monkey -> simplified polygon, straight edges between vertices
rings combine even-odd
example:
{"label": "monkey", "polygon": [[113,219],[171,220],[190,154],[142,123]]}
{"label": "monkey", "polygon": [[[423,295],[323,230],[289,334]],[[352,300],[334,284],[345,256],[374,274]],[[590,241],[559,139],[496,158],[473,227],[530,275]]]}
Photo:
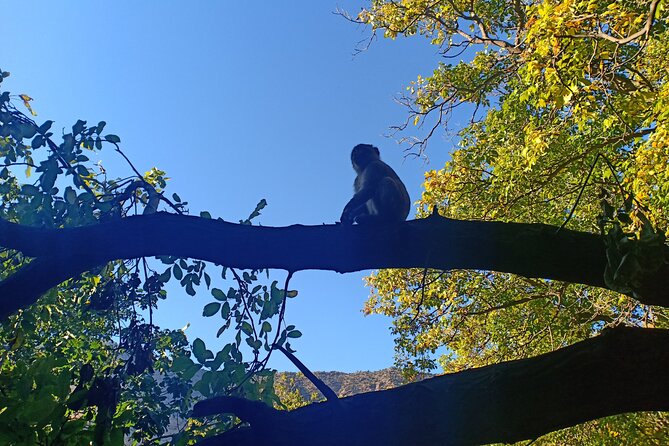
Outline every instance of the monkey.
{"label": "monkey", "polygon": [[350,225],[356,222],[360,224],[386,224],[403,222],[407,217],[410,209],[410,199],[405,186],[393,169],[380,159],[380,153],[378,148],[369,144],[358,144],[353,149],[351,153],[352,166],[357,175],[354,181],[354,195],[344,208],[340,218],[342,225]]}

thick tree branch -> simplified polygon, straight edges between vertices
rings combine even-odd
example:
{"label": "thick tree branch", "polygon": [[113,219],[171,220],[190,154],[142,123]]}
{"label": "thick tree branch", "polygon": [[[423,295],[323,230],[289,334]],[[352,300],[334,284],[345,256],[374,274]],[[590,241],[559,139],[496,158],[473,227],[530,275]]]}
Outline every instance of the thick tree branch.
{"label": "thick tree branch", "polygon": [[361,394],[331,402],[313,404],[290,412],[275,411],[266,406],[254,417],[248,415],[251,402],[229,401],[224,398],[195,405],[195,416],[239,409],[241,419],[253,420],[249,428],[235,430],[204,442],[208,445],[293,445],[416,445],[470,445],[494,443],[510,443],[539,436],[563,428],[601,417],[634,411],[669,410],[669,381],[665,378],[669,363],[669,330],[626,328],[616,328],[596,337],[544,355],[441,376],[389,390]]}
{"label": "thick tree branch", "polygon": [[[598,235],[567,230],[540,224],[530,224],[452,220],[437,216],[386,227],[343,226],[339,225],[268,227],[242,225],[190,216],[157,213],[144,216],[137,216],[89,226],[66,229],[31,228],[0,220],[0,246],[18,250],[35,260],[0,283],[0,320],[18,309],[35,302],[40,295],[63,281],[112,260],[164,255],[195,258],[237,268],[274,268],[295,271],[309,269],[330,270],[342,273],[375,268],[416,268],[489,270],[604,287],[603,274],[606,263],[604,244]],[[645,304],[669,305],[669,295],[666,284],[669,271],[662,270],[646,280],[646,285],[640,292],[639,300]]]}

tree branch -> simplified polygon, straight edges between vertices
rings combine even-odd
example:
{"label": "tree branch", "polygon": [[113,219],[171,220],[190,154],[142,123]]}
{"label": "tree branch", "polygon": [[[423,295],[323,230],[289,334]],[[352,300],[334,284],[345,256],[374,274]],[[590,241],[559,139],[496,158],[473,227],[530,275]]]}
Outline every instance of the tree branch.
{"label": "tree branch", "polygon": [[[155,214],[131,217],[84,227],[57,229],[27,227],[0,220],[0,246],[20,251],[34,260],[0,283],[0,319],[35,302],[40,295],[61,282],[112,260],[164,255],[193,258],[242,269],[276,268],[295,272],[308,269],[330,270],[342,273],[377,268],[413,268],[490,270],[602,287],[606,287],[603,278],[606,262],[605,247],[599,235],[563,229],[556,234],[557,227],[539,224],[452,220],[437,216],[386,227],[326,225],[315,226],[263,227],[234,224],[223,221],[160,212]],[[641,303],[669,306],[668,265],[658,272],[645,278],[644,285],[637,292]]]}
{"label": "tree branch", "polygon": [[[555,430],[598,418],[632,411],[669,410],[669,381],[665,378],[669,362],[669,330],[628,328],[617,328],[606,331],[601,335],[553,352],[529,359],[518,360],[437,377],[389,390],[361,394],[331,402],[312,404],[290,412],[272,411],[266,406],[259,411],[261,422],[205,441],[207,445],[264,446],[340,445],[357,446],[374,444],[423,446],[445,444],[453,446],[498,443],[511,443],[526,439],[532,439]],[[207,401],[195,405],[195,415],[234,410],[240,402],[220,398],[214,403]]]}

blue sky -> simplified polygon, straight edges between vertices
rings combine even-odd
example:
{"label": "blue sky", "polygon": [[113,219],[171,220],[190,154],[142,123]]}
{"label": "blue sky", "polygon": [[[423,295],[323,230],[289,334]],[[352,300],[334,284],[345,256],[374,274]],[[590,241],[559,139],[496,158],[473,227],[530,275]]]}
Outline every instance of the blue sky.
{"label": "blue sky", "polygon": [[[358,1],[214,2],[145,1],[85,2],[0,1],[3,18],[3,43],[0,49],[0,68],[12,74],[3,84],[4,89],[33,96],[38,121],[55,120],[54,129],[67,128],[79,119],[108,122],[106,130],[121,137],[123,150],[142,172],[155,166],[166,171],[171,179],[168,189],[189,202],[192,215],[204,210],[231,222],[247,217],[262,197],[269,203],[256,222],[266,226],[334,223],[351,194],[354,175],[349,162],[350,148],[361,142],[379,145],[384,160],[392,165],[405,182],[413,200],[419,199],[424,171],[442,166],[454,144],[454,137],[437,135],[429,148],[430,163],[404,156],[401,146],[387,136],[389,126],[403,122],[407,112],[392,100],[419,74],[430,75],[440,57],[425,38],[374,41],[370,49],[354,57],[355,46],[369,35],[369,31],[332,13],[339,7],[355,14],[367,3]],[[306,271],[295,274],[290,287],[299,290],[299,296],[288,303],[287,320],[303,331],[303,337],[292,343],[300,359],[312,370],[375,370],[393,365],[393,345],[388,319],[378,316],[364,317],[360,311],[369,291],[363,285],[364,272],[344,275],[331,272]],[[204,292],[193,298],[174,288],[167,302],[162,302],[155,317],[160,325],[177,329],[189,323],[188,338],[202,337],[213,350],[223,342],[215,339],[218,319],[201,317],[202,307],[212,299]],[[130,175],[130,171],[110,149],[99,155],[103,165],[112,176]],[[277,353],[269,365],[284,371],[295,368]],[[277,270],[272,277],[282,283],[286,273]]]}

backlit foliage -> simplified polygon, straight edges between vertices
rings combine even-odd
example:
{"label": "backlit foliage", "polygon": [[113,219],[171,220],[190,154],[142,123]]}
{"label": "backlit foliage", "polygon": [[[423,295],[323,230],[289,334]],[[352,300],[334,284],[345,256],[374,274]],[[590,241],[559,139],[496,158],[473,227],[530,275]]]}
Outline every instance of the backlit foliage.
{"label": "backlit foliage", "polygon": [[[282,321],[286,298],[297,296],[297,292],[278,287],[278,282],[262,283],[264,271],[238,271],[191,259],[164,256],[157,259],[130,259],[111,262],[63,283],[42,296],[37,303],[10,316],[0,327],[0,444],[25,445],[53,445],[192,444],[196,439],[222,432],[235,424],[231,415],[197,420],[187,418],[194,401],[220,395],[233,395],[274,404],[273,372],[264,368],[275,344],[290,348],[289,340],[301,336],[300,331]],[[56,136],[52,120],[38,124],[31,119],[37,114],[31,97],[0,91],[0,218],[10,222],[42,228],[69,228],[162,211],[187,214],[189,205],[176,194],[167,195],[167,173],[155,168],[141,175],[121,150],[121,138],[107,132],[104,120],[92,126],[82,119]],[[153,315],[160,301],[166,299],[169,282],[174,294],[211,294],[203,306],[203,317],[217,316],[221,326],[216,336],[227,336],[224,347],[213,353],[200,338],[189,344],[184,330],[162,330],[154,324]],[[104,148],[111,148],[127,162],[129,173],[127,177],[113,177],[101,164],[90,161]],[[0,250],[0,281],[32,262],[19,251],[4,248]],[[262,199],[250,216],[238,223],[250,225],[267,203]],[[67,262],[67,246],[60,254]],[[208,212],[201,212],[201,218],[212,218]],[[10,74],[2,71],[0,82]]]}
{"label": "backlit foliage", "polygon": [[[412,123],[421,136],[412,140],[412,150],[421,152],[458,107],[473,116],[470,124],[459,130],[459,143],[444,168],[427,172],[418,214],[427,215],[436,204],[441,214],[452,218],[546,223],[570,228],[606,234],[611,256],[607,282],[614,289],[634,293],[633,276],[653,264],[652,254],[625,257],[620,247],[629,238],[648,240],[649,246],[662,246],[669,223],[669,59],[666,3],[655,1],[579,1],[404,0],[400,1],[374,1],[358,18],[387,37],[420,35],[439,48],[443,58],[430,76],[420,76],[408,86],[403,102],[409,109],[408,123],[399,127],[406,132]],[[398,363],[410,374],[439,364],[447,372],[540,354],[575,342],[619,324],[653,327],[669,327],[668,310],[643,306],[627,296],[606,290],[503,274],[468,271],[436,272],[385,270],[368,277],[372,292],[365,311],[393,316]],[[650,415],[628,415],[599,421],[545,437],[537,444],[620,444],[621,439],[634,444],[666,444],[666,417]]]}

